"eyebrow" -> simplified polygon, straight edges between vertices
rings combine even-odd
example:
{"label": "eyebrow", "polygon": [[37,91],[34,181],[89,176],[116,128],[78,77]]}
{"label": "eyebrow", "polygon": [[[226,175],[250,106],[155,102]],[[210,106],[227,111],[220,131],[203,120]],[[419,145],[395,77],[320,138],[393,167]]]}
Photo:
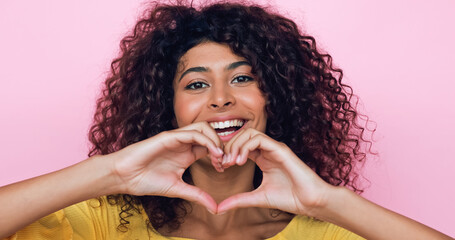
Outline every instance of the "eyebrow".
{"label": "eyebrow", "polygon": [[[179,83],[183,77],[187,74],[191,73],[192,72],[209,72],[210,70],[210,68],[199,66],[198,67],[194,67],[190,68],[183,72],[178,81]],[[231,70],[244,65],[251,66],[251,65],[249,62],[245,61],[238,61],[236,62],[230,63],[227,67],[226,65],[225,71]]]}

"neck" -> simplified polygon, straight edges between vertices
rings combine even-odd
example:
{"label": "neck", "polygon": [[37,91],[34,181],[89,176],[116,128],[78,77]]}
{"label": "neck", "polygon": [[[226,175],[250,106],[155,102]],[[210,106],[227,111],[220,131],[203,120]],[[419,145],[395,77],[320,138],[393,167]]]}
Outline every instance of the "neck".
{"label": "neck", "polygon": [[[211,195],[218,204],[229,197],[239,193],[252,191],[254,189],[253,182],[255,166],[255,162],[249,161],[244,166],[232,166],[221,173],[216,171],[207,161],[200,160],[191,166],[190,171],[194,185]],[[190,218],[198,222],[202,222],[216,231],[228,231],[228,229],[238,227],[235,225],[244,221],[237,221],[240,219],[246,220],[252,213],[256,209],[238,209],[232,210],[222,215],[214,215],[210,213],[203,207],[197,204],[193,204]]]}
{"label": "neck", "polygon": [[[198,204],[190,203],[192,207],[179,229],[175,231],[166,228],[160,229],[160,233],[170,236],[189,237],[197,239],[207,238],[208,239],[217,239],[221,236],[232,236],[226,239],[230,239],[249,238],[242,235],[231,235],[246,232],[263,239],[273,236],[284,228],[288,224],[292,217],[287,215],[281,215],[281,217],[271,217],[269,209],[259,208],[242,208],[231,210],[221,215],[215,215],[208,212],[206,208]],[[251,161],[242,166],[233,166],[220,173],[215,170],[208,159],[202,159],[195,162],[189,169],[192,177],[192,181],[194,185],[211,195],[217,203],[219,203],[229,197],[239,193],[252,191],[254,189],[253,182],[255,167],[255,163]]]}
{"label": "neck", "polygon": [[190,167],[190,171],[194,185],[211,195],[217,203],[218,203],[227,198],[238,193],[251,191],[254,189],[253,182],[255,166],[254,162],[248,161],[244,166],[232,166],[221,173],[216,171],[213,167],[201,159]]}

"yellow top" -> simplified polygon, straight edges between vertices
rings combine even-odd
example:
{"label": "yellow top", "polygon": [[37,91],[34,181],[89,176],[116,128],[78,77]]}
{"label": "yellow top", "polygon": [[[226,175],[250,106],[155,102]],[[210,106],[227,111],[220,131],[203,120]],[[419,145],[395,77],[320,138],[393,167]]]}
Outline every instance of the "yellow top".
{"label": "yellow top", "polygon": [[[100,202],[98,199],[92,199],[73,205],[49,215],[33,223],[6,239],[11,240],[33,239],[38,240],[61,239],[85,240],[94,239],[131,239],[184,240],[188,238],[169,237],[165,237],[153,230],[148,229],[146,223],[148,218],[145,212],[141,207],[141,214],[135,214],[128,219],[130,223],[128,231],[124,232],[118,231],[116,227],[120,224],[119,217],[120,210],[118,206],[107,203],[107,199],[103,197]],[[317,221],[305,216],[296,216],[291,221],[286,228],[268,240],[310,239],[336,240],[347,239],[364,239],[355,234],[335,225],[325,222]]]}

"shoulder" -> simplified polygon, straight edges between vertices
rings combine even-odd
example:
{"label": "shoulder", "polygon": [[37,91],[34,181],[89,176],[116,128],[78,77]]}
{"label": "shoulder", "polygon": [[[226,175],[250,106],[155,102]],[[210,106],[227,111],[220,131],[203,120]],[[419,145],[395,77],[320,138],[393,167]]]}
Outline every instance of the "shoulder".
{"label": "shoulder", "polygon": [[[130,211],[127,213],[122,213],[121,209],[121,205],[110,203],[106,196],[88,200],[63,209],[68,220],[73,227],[75,233],[83,235],[87,232],[92,232],[95,236],[99,236],[103,239],[148,239],[147,219],[145,213],[140,206],[139,209],[142,211]],[[120,214],[129,222],[128,228],[119,228],[121,221]],[[88,239],[85,237],[81,237],[81,239]]]}
{"label": "shoulder", "polygon": [[120,223],[121,206],[109,203],[106,197],[99,197],[101,198],[87,200],[70,206],[49,215],[40,219],[14,234],[10,239],[36,239],[40,240],[51,239],[149,239],[147,224],[142,212],[138,213],[135,212],[126,219],[130,222],[129,227],[126,231],[121,231],[117,228]]}
{"label": "shoulder", "polygon": [[299,239],[322,239],[326,240],[330,239],[337,240],[350,240],[365,239],[343,228],[333,224],[305,216],[295,216],[284,230],[269,240],[276,240]]}

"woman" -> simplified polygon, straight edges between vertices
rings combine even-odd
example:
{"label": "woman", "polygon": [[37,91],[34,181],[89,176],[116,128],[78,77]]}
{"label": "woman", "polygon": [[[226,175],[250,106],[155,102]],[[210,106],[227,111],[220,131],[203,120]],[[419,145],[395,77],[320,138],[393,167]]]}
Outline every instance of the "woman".
{"label": "woman", "polygon": [[[15,238],[75,238],[140,239],[174,237],[201,239],[362,239],[358,235],[368,239],[451,239],[418,223],[380,207],[358,196],[343,186],[359,191],[355,184],[356,173],[351,169],[366,156],[360,150],[364,128],[355,124],[357,114],[350,102],[349,87],[341,83],[342,71],[332,67],[330,56],[318,53],[313,37],[301,35],[292,21],[258,7],[233,4],[214,4],[198,10],[182,5],[157,5],[136,26],[133,33],[122,41],[122,55],[112,63],[112,75],[106,81],[106,87],[99,101],[90,137],[93,146],[89,159],[60,171],[4,187],[0,191],[0,204],[8,207],[4,212],[8,219],[2,218],[0,236]],[[20,206],[28,206],[17,213]]]}

